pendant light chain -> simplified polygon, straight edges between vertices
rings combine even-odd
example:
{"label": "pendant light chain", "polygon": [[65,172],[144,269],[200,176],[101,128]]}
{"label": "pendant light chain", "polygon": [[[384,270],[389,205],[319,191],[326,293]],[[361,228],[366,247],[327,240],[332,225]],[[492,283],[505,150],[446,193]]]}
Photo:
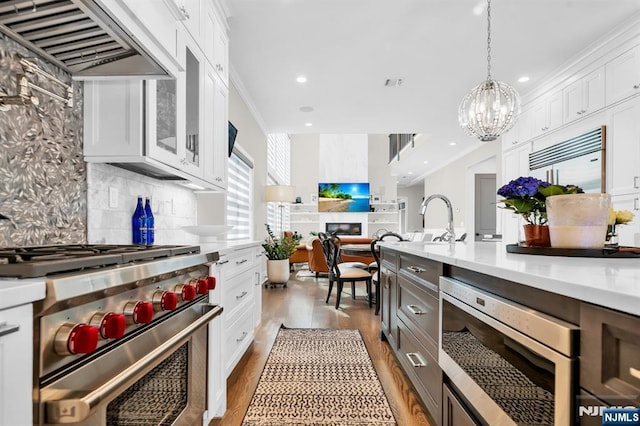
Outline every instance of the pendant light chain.
{"label": "pendant light chain", "polygon": [[491,80],[491,0],[487,0],[487,80]]}

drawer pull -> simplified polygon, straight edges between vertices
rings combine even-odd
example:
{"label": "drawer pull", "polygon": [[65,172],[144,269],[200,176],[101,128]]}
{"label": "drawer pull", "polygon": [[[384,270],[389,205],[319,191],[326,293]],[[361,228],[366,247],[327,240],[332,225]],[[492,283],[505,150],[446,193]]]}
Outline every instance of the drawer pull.
{"label": "drawer pull", "polygon": [[229,260],[225,260],[223,261],[218,261],[217,264],[219,265],[223,265],[229,262]]}
{"label": "drawer pull", "polygon": [[632,367],[629,368],[629,373],[634,377],[638,379],[640,379],[640,370],[636,369]]}
{"label": "drawer pull", "polygon": [[418,273],[424,272],[427,270],[425,269],[420,267],[414,266],[410,266],[406,268],[410,270],[413,272]]}
{"label": "drawer pull", "polygon": [[244,340],[248,334],[247,332],[242,332],[242,333],[241,337],[236,339],[237,344],[238,343]]}
{"label": "drawer pull", "polygon": [[15,332],[19,331],[20,326],[16,324],[16,325],[7,324],[6,322],[1,322],[0,325],[0,337],[11,334]]}
{"label": "drawer pull", "polygon": [[248,259],[243,259],[240,261],[236,261],[236,265],[240,265],[248,261],[246,260]]}
{"label": "drawer pull", "polygon": [[406,306],[408,307],[407,308],[412,314],[417,315],[423,315],[427,313],[426,311],[421,310],[421,308],[419,306],[410,304]]}
{"label": "drawer pull", "polygon": [[243,291],[240,295],[236,296],[237,301],[238,300],[246,296],[248,293],[247,291]]}
{"label": "drawer pull", "polygon": [[263,254],[264,253],[258,253],[260,254],[256,254],[256,258],[261,258]]}
{"label": "drawer pull", "polygon": [[418,353],[406,353],[406,357],[408,358],[412,365],[412,366],[417,368],[422,367],[426,367],[427,363],[422,356]]}
{"label": "drawer pull", "polygon": [[634,176],[633,181],[634,182],[633,185],[634,189],[639,189],[640,187],[639,180],[640,182],[640,177],[638,176]]}

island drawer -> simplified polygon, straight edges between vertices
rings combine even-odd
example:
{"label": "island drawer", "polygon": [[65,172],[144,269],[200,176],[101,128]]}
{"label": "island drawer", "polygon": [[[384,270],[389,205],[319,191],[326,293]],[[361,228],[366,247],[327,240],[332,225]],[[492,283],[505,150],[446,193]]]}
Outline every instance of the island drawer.
{"label": "island drawer", "polygon": [[640,318],[582,302],[581,307],[580,366],[580,386],[604,401],[613,405],[625,404],[631,406],[640,406]]}
{"label": "island drawer", "polygon": [[417,284],[407,279],[403,275],[397,278],[397,316],[404,322],[406,326],[424,345],[430,355],[437,359],[438,349],[438,340],[439,332],[438,328],[439,318],[439,305],[438,294],[434,292],[426,286]]}
{"label": "island drawer", "polygon": [[403,276],[428,287],[437,294],[438,290],[439,277],[443,274],[443,268],[442,263],[416,256],[400,253],[399,266],[399,275]]}
{"label": "island drawer", "polygon": [[400,320],[397,325],[398,329],[398,349],[396,354],[405,372],[417,391],[426,407],[436,422],[436,424],[440,424],[440,420],[441,414],[440,409],[442,397],[442,372],[437,362],[414,334]]}

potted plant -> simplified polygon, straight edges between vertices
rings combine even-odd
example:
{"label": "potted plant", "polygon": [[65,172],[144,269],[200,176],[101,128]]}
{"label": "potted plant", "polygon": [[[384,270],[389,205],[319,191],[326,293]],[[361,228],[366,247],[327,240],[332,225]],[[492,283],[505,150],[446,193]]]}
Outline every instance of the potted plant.
{"label": "potted plant", "polygon": [[266,224],[267,236],[262,244],[267,260],[267,276],[270,283],[275,284],[286,284],[289,278],[289,257],[295,252],[301,238],[299,234],[295,233],[292,237],[280,238],[276,237],[268,224]]}
{"label": "potted plant", "polygon": [[529,246],[541,246],[546,247],[550,246],[549,230],[547,223],[546,198],[555,195],[583,193],[582,189],[574,185],[553,185],[548,182],[532,177],[520,177],[499,188],[497,194],[505,198],[500,201],[503,205],[499,207],[511,210],[520,216],[525,222],[523,226],[525,244]]}

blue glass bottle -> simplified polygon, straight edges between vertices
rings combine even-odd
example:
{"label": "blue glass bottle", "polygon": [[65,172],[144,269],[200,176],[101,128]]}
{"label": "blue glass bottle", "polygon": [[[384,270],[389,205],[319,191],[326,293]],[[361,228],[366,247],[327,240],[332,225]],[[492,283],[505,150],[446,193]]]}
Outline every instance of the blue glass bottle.
{"label": "blue glass bottle", "polygon": [[150,197],[146,197],[145,208],[146,221],[147,231],[147,245],[153,245],[155,240],[154,218],[151,207],[150,202]]}
{"label": "blue glass bottle", "polygon": [[132,243],[138,245],[147,245],[147,220],[142,200],[142,196],[138,196],[136,208],[134,213],[132,217]]}

